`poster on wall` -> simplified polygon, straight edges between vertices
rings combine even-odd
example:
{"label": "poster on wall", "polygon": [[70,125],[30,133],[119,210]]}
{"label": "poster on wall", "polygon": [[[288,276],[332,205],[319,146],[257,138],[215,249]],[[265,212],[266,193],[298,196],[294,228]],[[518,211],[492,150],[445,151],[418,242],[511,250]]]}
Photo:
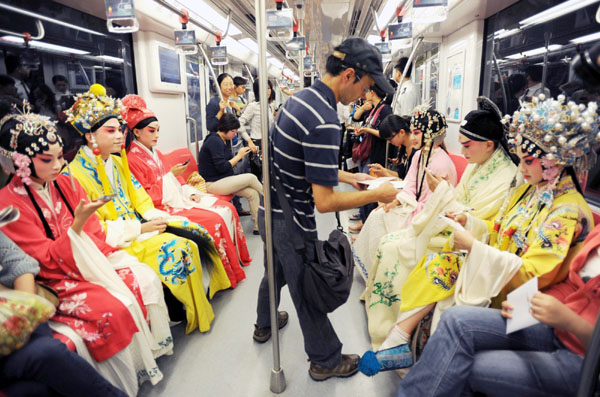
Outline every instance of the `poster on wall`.
{"label": "poster on wall", "polygon": [[447,121],[454,122],[460,122],[462,115],[462,103],[464,82],[465,62],[465,52],[463,50],[448,57],[448,83],[445,110]]}

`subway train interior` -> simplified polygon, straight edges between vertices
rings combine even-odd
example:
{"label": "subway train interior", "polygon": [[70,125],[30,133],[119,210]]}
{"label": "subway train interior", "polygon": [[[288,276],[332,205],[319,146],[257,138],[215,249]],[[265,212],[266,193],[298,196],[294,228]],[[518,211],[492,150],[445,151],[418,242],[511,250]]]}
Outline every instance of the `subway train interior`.
{"label": "subway train interior", "polygon": [[600,236],[600,127],[600,0],[0,0],[0,396],[461,396],[596,396],[600,367]]}

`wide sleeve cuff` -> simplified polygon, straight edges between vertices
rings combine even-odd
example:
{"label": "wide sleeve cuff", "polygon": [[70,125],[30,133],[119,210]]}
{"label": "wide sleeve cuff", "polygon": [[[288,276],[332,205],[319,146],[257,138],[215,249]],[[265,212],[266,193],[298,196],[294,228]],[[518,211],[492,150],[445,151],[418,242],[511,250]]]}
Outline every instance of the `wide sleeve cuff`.
{"label": "wide sleeve cuff", "polygon": [[132,240],[133,240],[141,234],[141,223],[137,220],[130,220],[118,219],[114,221],[106,221],[106,243],[115,247],[124,247],[129,245]]}

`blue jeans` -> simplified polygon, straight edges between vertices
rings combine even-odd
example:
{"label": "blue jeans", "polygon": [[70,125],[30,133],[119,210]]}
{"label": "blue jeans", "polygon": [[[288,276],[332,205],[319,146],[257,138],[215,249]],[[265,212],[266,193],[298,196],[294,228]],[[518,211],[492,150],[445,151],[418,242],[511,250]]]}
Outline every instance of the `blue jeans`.
{"label": "blue jeans", "polygon": [[476,392],[499,396],[561,396],[574,395],[578,387],[583,358],[571,352],[557,339],[552,328],[544,324],[538,324],[510,334],[506,335],[506,321],[501,315],[499,310],[476,307],[459,306],[449,309],[444,313],[436,331],[429,340],[421,357],[401,383],[397,396],[469,396]]}
{"label": "blue jeans", "polygon": [[[302,287],[305,265],[302,255],[295,250],[290,237],[286,223],[283,219],[273,217],[272,221],[273,251],[274,263],[276,307],[278,307],[281,288],[287,284],[293,302],[297,313],[304,340],[304,348],[311,362],[327,368],[332,368],[338,365],[342,359],[341,352],[342,344],[338,338],[333,327],[326,314],[314,309],[305,299],[302,292]],[[262,328],[270,327],[270,318],[269,295],[266,258],[266,247],[265,250],[265,272],[259,288],[257,310],[257,327]],[[259,217],[259,228],[262,239],[265,240],[264,214],[261,210]],[[304,240],[308,254],[314,253],[314,242]]]}

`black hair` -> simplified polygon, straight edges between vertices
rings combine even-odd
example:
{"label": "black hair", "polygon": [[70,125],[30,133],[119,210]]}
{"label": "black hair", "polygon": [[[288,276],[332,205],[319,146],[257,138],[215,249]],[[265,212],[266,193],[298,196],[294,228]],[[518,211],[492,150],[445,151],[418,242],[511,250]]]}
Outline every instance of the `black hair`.
{"label": "black hair", "polygon": [[[408,58],[406,57],[401,57],[397,63],[394,68],[398,70],[402,73],[408,62]],[[404,77],[406,78],[410,78],[411,77],[412,69],[412,64],[410,64]]]}
{"label": "black hair", "polygon": [[62,75],[57,74],[52,77],[52,83],[55,85],[57,82],[62,81],[68,83],[68,81],[66,77]]}
{"label": "black hair", "polygon": [[403,129],[406,133],[410,133],[410,126],[408,122],[403,118],[397,115],[392,114],[383,119],[379,127],[380,138],[387,140],[391,139],[396,135]]}
{"label": "black hair", "polygon": [[140,130],[146,127],[151,123],[158,120],[156,117],[152,116],[138,122],[133,128],[134,129],[140,129]]}
{"label": "black hair", "polygon": [[[347,69],[351,68],[355,71],[355,75],[357,79],[361,79],[367,73],[361,69],[355,68],[345,63],[340,59],[331,54],[327,59],[326,64],[326,73],[327,73],[333,76],[337,76]],[[339,50],[339,46],[334,48],[334,52]]]}
{"label": "black hair", "polygon": [[247,83],[247,79],[243,77],[239,76],[237,76],[233,78],[233,82],[235,86],[239,86],[246,85]]}
{"label": "black hair", "polygon": [[523,74],[517,73],[513,73],[515,74],[510,75],[507,80],[509,92],[509,97],[514,97],[515,94],[523,89],[527,86],[527,78]]}
{"label": "black hair", "polygon": [[386,97],[387,93],[383,90],[378,87],[377,85],[373,85],[371,88],[371,89],[375,94],[379,98],[382,100],[387,98]]}
{"label": "black hair", "polygon": [[537,83],[542,81],[543,73],[543,67],[540,65],[531,65],[527,67],[525,71],[527,75],[531,78],[531,80]]}
{"label": "black hair", "polygon": [[[394,94],[387,94],[385,98],[384,103],[391,106],[394,98]],[[389,82],[393,89],[396,90],[398,85],[393,79],[389,79]]]}
{"label": "black hair", "polygon": [[22,65],[21,61],[18,55],[7,55],[5,58],[5,63],[7,74],[11,74]]}
{"label": "black hair", "polygon": [[228,77],[233,79],[232,76],[227,73],[221,73],[217,78],[217,82],[218,86],[217,89],[220,89],[221,84],[224,79]]}
{"label": "black hair", "polygon": [[100,119],[100,120],[90,128],[89,132],[92,133],[99,129],[102,126],[109,120],[113,118],[118,118],[117,115],[109,115],[105,117]]}
{"label": "black hair", "polygon": [[12,85],[13,87],[15,84],[15,80],[9,76],[5,75],[0,75],[0,86],[4,87]]}
{"label": "black hair", "polygon": [[[258,103],[260,101],[259,86],[259,79],[255,79],[253,85],[253,90],[255,98],[255,99]],[[272,84],[270,80],[267,80],[268,86],[271,90],[271,95],[268,100],[274,99],[274,92]]]}
{"label": "black hair", "polygon": [[232,130],[238,129],[240,127],[240,123],[237,117],[234,115],[230,113],[224,113],[219,120],[218,125],[218,131],[222,132],[226,132]]}

